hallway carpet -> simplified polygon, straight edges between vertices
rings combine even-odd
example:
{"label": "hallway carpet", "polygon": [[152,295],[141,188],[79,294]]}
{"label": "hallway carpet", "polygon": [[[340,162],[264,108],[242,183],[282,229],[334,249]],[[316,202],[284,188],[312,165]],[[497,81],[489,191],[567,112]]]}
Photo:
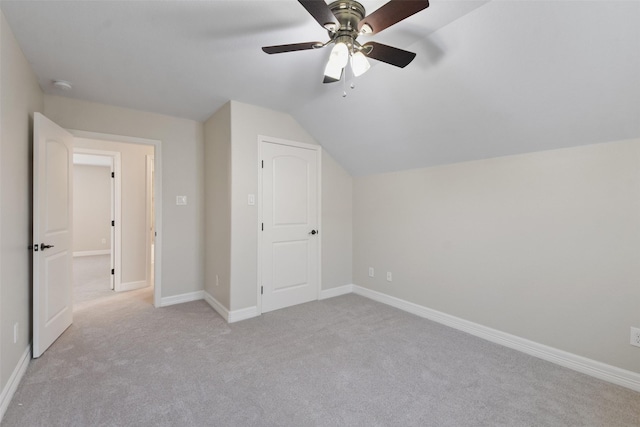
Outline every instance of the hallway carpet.
{"label": "hallway carpet", "polygon": [[110,255],[96,255],[92,256],[73,257],[73,276],[74,280],[73,295],[74,305],[85,301],[110,296],[114,293],[110,288],[110,278],[111,260]]}
{"label": "hallway carpet", "polygon": [[638,426],[640,422],[640,393],[607,383],[503,347],[355,295],[347,295],[268,313],[256,318],[228,325],[203,300],[159,309],[152,308],[150,289],[90,301],[76,308],[74,323],[42,357],[32,362],[5,415],[2,426],[444,426]]}

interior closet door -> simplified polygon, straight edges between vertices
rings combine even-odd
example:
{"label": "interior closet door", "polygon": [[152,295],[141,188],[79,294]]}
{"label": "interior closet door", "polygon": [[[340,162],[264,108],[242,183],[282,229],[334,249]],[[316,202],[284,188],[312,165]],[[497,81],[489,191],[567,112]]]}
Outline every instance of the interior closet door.
{"label": "interior closet door", "polygon": [[262,267],[262,313],[317,299],[319,294],[319,252],[320,248],[319,211],[319,173],[318,160],[319,154],[318,150],[263,141],[261,151],[263,163],[262,174]]}

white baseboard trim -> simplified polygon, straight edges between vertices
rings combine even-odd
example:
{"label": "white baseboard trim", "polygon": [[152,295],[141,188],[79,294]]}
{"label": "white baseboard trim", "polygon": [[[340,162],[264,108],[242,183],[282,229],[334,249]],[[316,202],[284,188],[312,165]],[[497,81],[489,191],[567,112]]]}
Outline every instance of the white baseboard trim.
{"label": "white baseboard trim", "polygon": [[354,285],[352,284],[348,284],[346,285],[340,286],[328,289],[324,289],[320,291],[319,299],[321,300],[338,296],[344,295],[349,293],[353,293],[353,289]]}
{"label": "white baseboard trim", "polygon": [[204,291],[204,298],[207,303],[219,314],[224,318],[227,323],[232,323],[248,319],[259,316],[257,306],[254,306],[242,309],[229,311],[226,307],[212,296],[208,292]]}
{"label": "white baseboard trim", "polygon": [[353,292],[357,294],[419,316],[465,332],[478,337],[559,365],[594,377],[615,384],[640,392],[640,374],[590,359],[516,336],[435,310],[353,284]]}
{"label": "white baseboard trim", "polygon": [[120,283],[120,285],[118,285],[118,292],[129,291],[130,291],[143,288],[149,286],[147,282],[143,280],[144,281],[140,281],[130,282]]}
{"label": "white baseboard trim", "polygon": [[205,300],[224,320],[228,322],[229,316],[229,311],[216,299],[206,291],[203,291]]}
{"label": "white baseboard trim", "polygon": [[112,252],[108,249],[104,250],[99,250],[85,251],[81,251],[73,252],[73,257],[93,256],[102,255],[110,255],[111,253]]}
{"label": "white baseboard trim", "polygon": [[233,310],[229,312],[228,323],[232,323],[252,318],[260,316],[259,315],[257,306],[249,307],[237,310]]}
{"label": "white baseboard trim", "polygon": [[4,415],[14,394],[24,375],[31,360],[31,344],[25,350],[22,355],[0,395],[0,423]]}
{"label": "white baseboard trim", "polygon": [[182,303],[205,299],[204,298],[204,291],[197,291],[166,297],[162,297],[160,303],[160,307],[164,307]]}

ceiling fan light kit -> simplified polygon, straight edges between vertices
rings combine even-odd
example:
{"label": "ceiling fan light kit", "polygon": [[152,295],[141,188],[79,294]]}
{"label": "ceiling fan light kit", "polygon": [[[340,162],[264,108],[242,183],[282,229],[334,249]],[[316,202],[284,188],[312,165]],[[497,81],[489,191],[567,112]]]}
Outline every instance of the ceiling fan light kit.
{"label": "ceiling fan light kit", "polygon": [[324,0],[297,0],[305,8],[320,25],[328,31],[330,40],[324,43],[320,42],[312,42],[283,45],[269,46],[261,48],[265,53],[272,54],[311,49],[318,49],[334,43],[325,70],[323,83],[330,83],[340,81],[349,62],[355,78],[365,73],[370,67],[369,58],[402,68],[408,65],[415,57],[415,53],[410,52],[390,46],[374,42],[369,42],[362,45],[356,40],[360,35],[376,34],[389,27],[428,7],[428,0],[392,0],[367,16],[365,9],[359,2],[351,0],[338,0],[327,5]]}
{"label": "ceiling fan light kit", "polygon": [[358,77],[370,69],[370,64],[365,55],[360,51],[354,53],[351,57],[351,68],[353,73],[355,77]]}

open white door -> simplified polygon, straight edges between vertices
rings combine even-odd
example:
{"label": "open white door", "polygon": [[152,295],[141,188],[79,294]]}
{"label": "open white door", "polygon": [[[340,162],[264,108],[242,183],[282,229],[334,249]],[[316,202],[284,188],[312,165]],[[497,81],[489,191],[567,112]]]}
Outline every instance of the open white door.
{"label": "open white door", "polygon": [[319,261],[320,239],[318,234],[319,216],[319,167],[317,147],[292,146],[262,140],[261,153],[263,161],[262,176],[262,275],[261,279],[262,301],[261,312],[266,312],[311,301],[317,299],[319,294]]}
{"label": "open white door", "polygon": [[35,112],[34,123],[34,169],[33,266],[33,358],[39,357],[72,323],[72,187],[73,136],[41,114]]}

